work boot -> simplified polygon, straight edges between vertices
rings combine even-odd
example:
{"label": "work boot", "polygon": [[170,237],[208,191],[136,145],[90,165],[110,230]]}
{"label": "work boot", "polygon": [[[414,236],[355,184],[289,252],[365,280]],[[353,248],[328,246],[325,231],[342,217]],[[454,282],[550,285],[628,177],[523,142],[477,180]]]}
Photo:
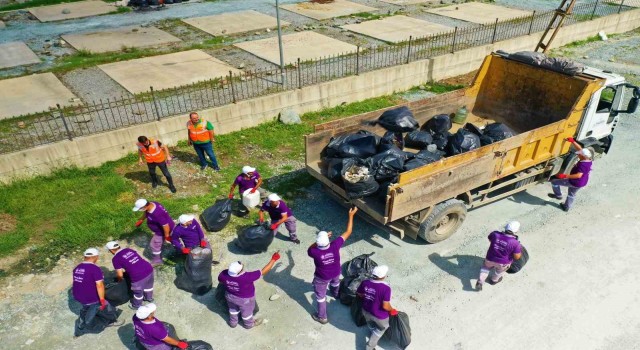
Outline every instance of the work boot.
{"label": "work boot", "polygon": [[313,314],[312,315],[312,319],[319,323],[323,324],[327,324],[328,323],[328,319],[324,318],[324,319],[318,317],[317,315]]}
{"label": "work boot", "polygon": [[172,193],[176,193],[177,191],[176,187],[173,185],[169,185],[169,188]]}
{"label": "work boot", "polygon": [[302,242],[300,240],[296,238],[297,239],[291,239],[292,242],[298,245]]}
{"label": "work boot", "polygon": [[132,304],[128,304],[128,307],[132,310],[137,311],[139,307],[133,306]]}
{"label": "work boot", "polygon": [[261,325],[261,323],[262,325],[264,320],[261,318],[256,318],[252,327],[248,327],[243,324],[243,326],[245,329],[249,329],[254,328]]}
{"label": "work boot", "polygon": [[157,188],[158,184],[158,182],[154,182],[156,181],[152,182],[152,188]]}
{"label": "work boot", "polygon": [[561,203],[560,206],[563,211],[568,212],[569,210],[569,208],[565,205],[567,204]]}
{"label": "work boot", "polygon": [[200,167],[200,170],[204,171],[207,167],[209,165],[207,164],[203,165]]}
{"label": "work boot", "polygon": [[106,327],[117,327],[122,326],[125,322],[125,320],[115,320],[107,325]]}
{"label": "work boot", "polygon": [[488,283],[492,284],[490,285],[495,285],[501,282],[503,278],[504,277],[500,277],[497,281],[495,281],[491,279],[488,280]]}
{"label": "work boot", "polygon": [[556,193],[550,193],[547,195],[551,198],[559,200],[562,200],[563,198],[562,196],[558,196],[554,194]]}
{"label": "work boot", "polygon": [[481,283],[478,281],[477,281],[475,286],[475,290],[479,292],[482,291],[482,283]]}

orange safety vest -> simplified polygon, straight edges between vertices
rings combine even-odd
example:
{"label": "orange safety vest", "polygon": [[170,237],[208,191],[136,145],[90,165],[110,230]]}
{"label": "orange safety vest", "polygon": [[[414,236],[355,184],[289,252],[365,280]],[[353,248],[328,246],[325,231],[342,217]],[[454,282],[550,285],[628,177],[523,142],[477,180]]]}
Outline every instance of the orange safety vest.
{"label": "orange safety vest", "polygon": [[159,144],[157,140],[149,139],[150,143],[149,148],[145,147],[142,143],[138,142],[137,145],[139,149],[144,155],[147,163],[160,163],[166,160],[164,151]]}
{"label": "orange safety vest", "polygon": [[202,142],[206,142],[211,140],[209,133],[209,130],[207,130],[207,122],[203,119],[201,119],[197,127],[190,121],[187,122],[187,126],[189,133],[189,137],[191,141]]}

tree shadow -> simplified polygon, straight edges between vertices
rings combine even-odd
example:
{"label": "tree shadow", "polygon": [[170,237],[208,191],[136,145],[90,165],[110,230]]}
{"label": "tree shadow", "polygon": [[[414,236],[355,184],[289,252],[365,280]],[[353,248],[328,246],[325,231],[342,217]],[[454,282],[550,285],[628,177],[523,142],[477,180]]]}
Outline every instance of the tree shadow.
{"label": "tree shadow", "polygon": [[[141,171],[131,171],[124,174],[124,177],[132,181],[134,181],[144,183],[151,184],[151,179],[148,170],[144,171],[140,170]],[[159,183],[162,184],[161,176],[159,176]]]}
{"label": "tree shadow", "polygon": [[530,194],[526,191],[522,191],[507,198],[509,199],[507,200],[517,203],[540,206],[545,206],[551,204],[555,204],[552,202]]}
{"label": "tree shadow", "polygon": [[[447,273],[460,279],[463,287],[462,289],[466,291],[473,291],[475,290],[472,285],[472,279],[477,279],[481,265],[484,261],[484,258],[470,255],[455,255],[447,257],[440,256],[438,253],[433,253],[428,256],[430,261]],[[457,260],[456,264],[451,260]]]}
{"label": "tree shadow", "polygon": [[135,333],[134,328],[132,323],[128,323],[118,328],[117,333],[120,340],[125,348],[129,350],[136,350],[137,348],[134,342],[135,337]]}
{"label": "tree shadow", "polygon": [[[217,285],[209,291],[203,295],[192,294],[191,298],[205,306],[208,310],[218,315],[222,319],[226,322],[228,321],[228,310],[216,300],[215,296],[217,291]],[[213,283],[216,284],[217,279],[214,279]]]}
{"label": "tree shadow", "polygon": [[284,269],[278,272],[275,268],[263,277],[265,281],[278,287],[293,300],[297,302],[302,308],[310,314],[315,313],[314,305],[307,300],[304,293],[305,290],[312,290],[311,284],[300,278],[294,277],[291,273],[295,265],[291,250],[287,250],[286,253],[288,259],[288,263]]}

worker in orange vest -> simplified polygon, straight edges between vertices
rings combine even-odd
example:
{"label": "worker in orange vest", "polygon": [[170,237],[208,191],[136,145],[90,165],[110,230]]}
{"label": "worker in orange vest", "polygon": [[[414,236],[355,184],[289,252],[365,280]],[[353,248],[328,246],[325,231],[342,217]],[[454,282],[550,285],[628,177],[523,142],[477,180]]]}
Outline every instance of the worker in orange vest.
{"label": "worker in orange vest", "polygon": [[176,189],[173,183],[172,177],[167,167],[170,163],[172,158],[167,146],[162,144],[159,140],[150,139],[145,136],[139,136],[137,145],[139,157],[139,165],[143,165],[143,156],[146,161],[152,182],[152,187],[156,188],[158,184],[158,178],[156,172],[156,167],[160,168],[168,183],[170,189],[172,193],[176,193]]}
{"label": "worker in orange vest", "polygon": [[188,136],[188,145],[193,145],[199,159],[201,167],[201,170],[205,170],[208,165],[207,161],[205,157],[205,152],[209,157],[212,164],[212,168],[216,171],[220,171],[213,149],[213,142],[215,142],[215,138],[214,129],[212,123],[201,118],[200,117],[197,112],[191,112],[189,116],[190,120],[187,122]]}

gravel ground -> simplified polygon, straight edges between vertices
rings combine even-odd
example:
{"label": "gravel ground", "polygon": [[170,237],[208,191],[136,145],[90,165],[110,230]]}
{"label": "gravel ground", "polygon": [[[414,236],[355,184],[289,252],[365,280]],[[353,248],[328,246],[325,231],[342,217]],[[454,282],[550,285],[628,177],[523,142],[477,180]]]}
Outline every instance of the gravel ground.
{"label": "gravel ground", "polygon": [[[75,70],[64,74],[60,76],[61,81],[79,98],[88,103],[102,99],[112,98],[113,99],[119,99],[125,96],[132,95],[120,85],[113,80],[105,73],[97,67]],[[95,83],[100,81],[100,85]]]}
{"label": "gravel ground", "polygon": [[[410,315],[413,332],[412,349],[485,349],[508,348],[563,349],[633,349],[639,340],[640,312],[635,274],[640,246],[638,225],[637,194],[640,190],[640,168],[626,165],[640,163],[640,153],[629,151],[640,129],[640,111],[630,116],[622,115],[611,152],[595,162],[589,186],[580,192],[573,210],[567,214],[559,209],[557,203],[548,199],[549,186],[545,184],[501,201],[470,211],[462,228],[450,239],[435,245],[399,238],[357,219],[354,234],[342,250],[343,262],[363,253],[375,252],[374,260],[392,267],[388,280],[393,289],[392,305]],[[273,271],[257,284],[257,298],[266,324],[250,331],[227,328],[225,312],[213,301],[214,290],[199,298],[178,290],[171,284],[175,274],[170,267],[156,272],[157,317],[175,325],[181,337],[206,340],[219,349],[363,349],[367,330],[353,326],[348,309],[332,299],[328,308],[330,323],[323,326],[312,321],[309,314],[313,311],[311,281],[313,266],[305,251],[319,228],[339,233],[345,228],[346,211],[324,193],[317,184],[292,201],[303,245],[295,246],[283,239],[276,239],[268,253],[249,256],[239,252],[232,242],[235,231],[209,235],[217,254],[223,253],[221,266],[213,269],[214,276],[230,262],[241,258],[251,270],[261,268],[273,251],[280,250],[284,257]],[[0,339],[6,348],[45,349],[126,349],[133,334],[130,320],[132,312],[125,307],[122,316],[127,322],[123,327],[72,340],[72,330],[78,307],[68,296],[69,272],[79,260],[79,252],[70,252],[50,274],[18,276],[0,286]],[[499,286],[487,286],[481,294],[471,290],[487,247],[486,233],[514,218],[522,223],[521,239],[533,257],[521,273],[507,276]],[[620,48],[622,37],[606,42],[594,42],[567,54],[574,58],[588,56],[587,63],[609,62],[598,54]],[[142,250],[149,238],[137,237],[128,243]],[[629,76],[638,80],[638,63],[631,64]],[[394,349],[389,343],[383,341],[378,348]],[[104,256],[100,262],[109,268],[108,256]],[[267,300],[276,293],[281,297],[274,301]]]}

